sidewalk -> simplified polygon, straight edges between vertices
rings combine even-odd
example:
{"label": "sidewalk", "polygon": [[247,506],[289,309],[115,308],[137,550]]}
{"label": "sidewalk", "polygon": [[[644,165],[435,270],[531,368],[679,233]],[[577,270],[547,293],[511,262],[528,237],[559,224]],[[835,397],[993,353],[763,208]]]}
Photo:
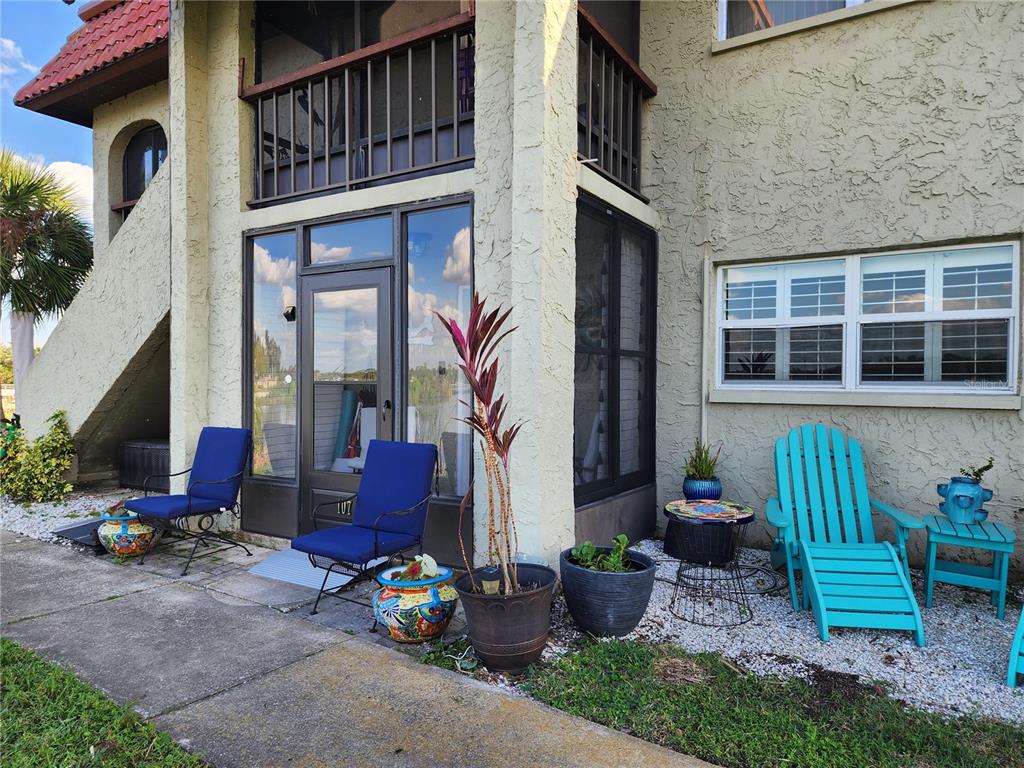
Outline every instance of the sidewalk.
{"label": "sidewalk", "polygon": [[[616,766],[643,764],[696,768],[709,765],[461,676],[418,663],[406,655],[326,624],[331,614],[308,617],[306,610],[289,610],[312,599],[311,591],[247,574],[256,559],[233,555],[219,560],[213,572],[199,568],[184,579],[171,576],[175,569],[158,560],[121,565],[59,546],[17,537],[5,531],[0,532],[0,622],[2,634],[68,667],[119,702],[128,702],[157,726],[216,766],[429,766],[433,767]],[[336,612],[361,615],[365,607],[334,600]]]}

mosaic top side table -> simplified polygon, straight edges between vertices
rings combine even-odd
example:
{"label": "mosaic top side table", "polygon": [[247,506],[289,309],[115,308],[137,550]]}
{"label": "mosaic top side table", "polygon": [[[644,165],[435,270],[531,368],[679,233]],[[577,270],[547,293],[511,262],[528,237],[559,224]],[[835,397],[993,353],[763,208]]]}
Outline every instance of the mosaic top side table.
{"label": "mosaic top side table", "polygon": [[736,560],[736,553],[743,529],[754,520],[754,510],[743,505],[727,501],[696,500],[690,501],[681,500],[666,504],[665,513],[669,518],[670,528],[666,533],[666,553],[680,558],[669,611],[679,618],[695,624],[720,627],[738,626],[750,620],[752,613],[740,569]]}

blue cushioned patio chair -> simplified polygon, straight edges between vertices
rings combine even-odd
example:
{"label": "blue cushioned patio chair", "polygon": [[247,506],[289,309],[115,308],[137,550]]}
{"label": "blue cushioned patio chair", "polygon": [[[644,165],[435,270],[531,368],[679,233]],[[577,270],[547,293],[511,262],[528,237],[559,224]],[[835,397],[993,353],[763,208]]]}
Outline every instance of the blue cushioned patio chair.
{"label": "blue cushioned patio chair", "polygon": [[[313,511],[314,532],[292,539],[291,548],[307,554],[313,567],[325,569],[325,576],[311,613],[315,615],[323,594],[337,595],[340,590],[370,577],[373,562],[380,558],[404,557],[405,553],[414,550],[421,554],[428,504],[436,485],[437,450],[436,445],[370,440],[358,492],[354,497],[318,504]],[[344,505],[351,509],[351,523],[329,528],[320,528],[320,510],[336,506],[339,516]],[[333,572],[350,574],[355,578],[340,587],[327,590],[327,580]]]}
{"label": "blue cushioned patio chair", "polygon": [[1007,683],[1011,688],[1016,687],[1018,675],[1024,675],[1024,610],[1022,610],[1021,615],[1014,638],[1011,645],[1007,679]]}
{"label": "blue cushioned patio chair", "polygon": [[[829,640],[829,626],[911,630],[919,647],[926,643],[919,609],[912,591],[905,547],[910,530],[925,527],[918,519],[870,497],[860,444],[855,439],[847,441],[839,430],[819,424],[797,427],[775,444],[775,456],[778,496],[769,498],[765,518],[779,531],[772,550],[773,565],[780,567],[785,562],[793,608],[799,610],[794,572],[803,571],[803,608],[813,608],[822,641]],[[888,515],[896,524],[896,545],[875,539],[872,510]]]}
{"label": "blue cushioned patio chair", "polygon": [[[238,496],[243,474],[251,456],[251,432],[247,428],[203,427],[198,442],[193,463],[190,468],[166,475],[150,475],[144,479],[144,497],[131,499],[125,502],[124,508],[136,513],[140,520],[153,526],[162,532],[196,540],[181,575],[186,574],[199,545],[208,546],[210,541],[214,540],[224,545],[242,548],[248,556],[252,554],[246,547],[211,530],[216,514],[230,511],[237,517],[239,513]],[[179,476],[189,472],[186,494],[149,496],[149,484],[154,478]],[[189,518],[197,518],[198,531],[189,530]],[[147,553],[143,553],[139,562],[143,563]]]}

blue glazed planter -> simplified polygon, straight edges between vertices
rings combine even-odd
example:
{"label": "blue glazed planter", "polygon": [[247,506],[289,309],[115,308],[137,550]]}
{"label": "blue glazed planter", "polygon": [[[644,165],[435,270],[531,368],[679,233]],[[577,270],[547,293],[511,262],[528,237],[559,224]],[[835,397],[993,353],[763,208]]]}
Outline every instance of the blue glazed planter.
{"label": "blue glazed planter", "polygon": [[720,480],[715,478],[709,480],[697,479],[691,478],[688,476],[684,478],[682,489],[683,496],[687,501],[698,500],[719,500],[722,495],[722,485]]}
{"label": "blue glazed planter", "polygon": [[944,500],[939,506],[939,510],[947,516],[952,522],[967,524],[981,522],[987,518],[988,511],[983,509],[982,505],[993,498],[993,491],[982,487],[978,481],[968,477],[956,476],[951,478],[949,483],[937,484],[937,492]]}

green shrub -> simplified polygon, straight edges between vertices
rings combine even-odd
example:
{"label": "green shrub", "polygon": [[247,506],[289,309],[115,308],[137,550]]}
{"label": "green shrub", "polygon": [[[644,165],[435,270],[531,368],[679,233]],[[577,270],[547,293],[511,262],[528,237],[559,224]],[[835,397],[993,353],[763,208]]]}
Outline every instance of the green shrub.
{"label": "green shrub", "polygon": [[50,427],[45,435],[30,443],[20,430],[16,433],[0,461],[0,493],[20,503],[51,502],[63,501],[73,486],[65,480],[65,476],[71,466],[75,450],[64,411],[60,410],[48,419]]}

